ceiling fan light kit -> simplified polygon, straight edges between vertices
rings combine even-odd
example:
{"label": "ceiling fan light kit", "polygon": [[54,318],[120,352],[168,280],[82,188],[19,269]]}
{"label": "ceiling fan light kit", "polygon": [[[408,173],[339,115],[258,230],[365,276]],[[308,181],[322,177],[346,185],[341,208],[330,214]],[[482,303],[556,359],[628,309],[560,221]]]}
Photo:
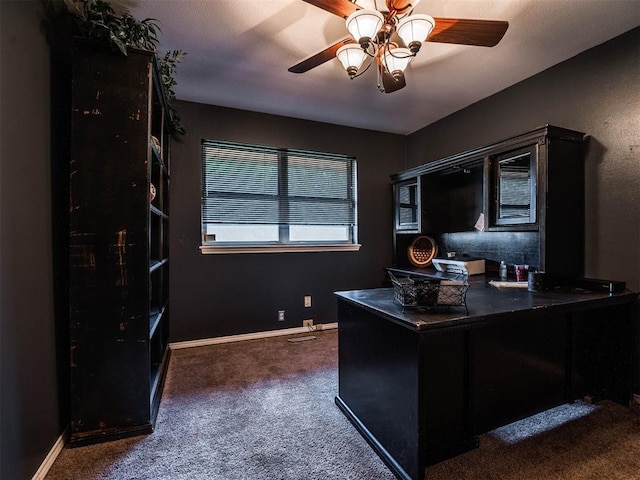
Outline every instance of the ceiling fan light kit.
{"label": "ceiling fan light kit", "polygon": [[[346,38],[289,68],[290,73],[303,73],[337,57],[351,79],[363,75],[376,59],[379,91],[390,93],[402,88],[406,85],[403,73],[412,58],[416,56],[425,41],[491,47],[496,45],[503,37],[508,27],[508,22],[487,20],[475,20],[452,18],[436,18],[423,14],[413,14],[413,9],[420,0],[385,0],[386,9],[379,9],[376,1],[358,0],[303,0],[306,2],[346,19],[346,27],[352,38]],[[368,8],[362,8],[358,3],[367,4]]]}
{"label": "ceiling fan light kit", "polygon": [[[391,75],[386,82],[399,81],[404,86],[404,71],[432,30],[435,25],[434,19],[427,15],[406,15],[398,21],[397,11],[393,9],[385,17],[380,11],[361,9],[353,12],[346,19],[346,27],[352,37],[357,43],[345,45],[338,49],[336,55],[352,80],[357,76],[367,56],[377,59],[379,65],[378,80],[380,90],[388,93],[399,88],[388,89],[379,81],[386,73]],[[401,41],[410,48],[405,48],[398,45],[398,38],[392,43],[391,38],[393,33],[397,33]],[[368,69],[368,64],[364,71]]]}
{"label": "ceiling fan light kit", "polygon": [[[379,66],[378,77],[378,85],[381,91],[388,93],[400,89],[396,88],[388,89],[380,79],[386,74],[390,75],[387,79],[387,83],[395,81],[404,83],[404,72],[411,60],[418,51],[435,25],[433,18],[428,15],[405,15],[399,22],[396,10],[391,10],[386,17],[381,13],[375,10],[363,10],[355,11],[348,16],[345,23],[348,31],[357,43],[344,45],[336,51],[336,56],[352,80],[369,68],[369,64],[361,71],[362,66],[367,56],[377,60]],[[400,40],[391,41],[392,33],[397,33]],[[401,41],[410,48],[405,48],[397,44]]]}

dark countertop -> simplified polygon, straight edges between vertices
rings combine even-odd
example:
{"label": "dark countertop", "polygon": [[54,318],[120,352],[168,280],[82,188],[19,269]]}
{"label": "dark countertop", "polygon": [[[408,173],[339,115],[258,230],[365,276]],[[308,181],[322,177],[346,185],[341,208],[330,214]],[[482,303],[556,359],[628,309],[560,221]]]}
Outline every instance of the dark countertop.
{"label": "dark countertop", "polygon": [[494,319],[517,312],[541,309],[558,311],[574,311],[591,308],[597,303],[603,306],[628,303],[638,300],[638,294],[627,290],[620,293],[610,294],[606,292],[590,292],[582,290],[558,290],[539,292],[511,288],[499,289],[488,284],[489,279],[482,275],[470,277],[466,301],[468,316],[463,306],[442,306],[427,308],[403,307],[393,301],[394,293],[393,288],[383,288],[335,292],[336,296],[340,299],[407,327],[420,331],[457,327]]}

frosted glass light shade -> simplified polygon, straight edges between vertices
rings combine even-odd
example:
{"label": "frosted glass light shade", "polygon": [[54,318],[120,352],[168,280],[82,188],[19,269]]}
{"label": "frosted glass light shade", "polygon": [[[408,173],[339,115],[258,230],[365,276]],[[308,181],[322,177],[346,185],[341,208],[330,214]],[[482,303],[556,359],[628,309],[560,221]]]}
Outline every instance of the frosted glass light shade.
{"label": "frosted glass light shade", "polygon": [[405,16],[398,24],[397,29],[397,33],[414,54],[419,50],[421,45],[427,38],[435,26],[435,21],[431,16],[423,14],[414,14],[416,15]]}
{"label": "frosted glass light shade", "polygon": [[394,49],[385,51],[383,57],[383,64],[389,73],[400,72],[404,72],[404,71],[413,57],[412,52],[406,48],[396,48]]}
{"label": "frosted glass light shade", "polygon": [[335,54],[349,75],[353,77],[364,61],[367,53],[357,44],[352,43],[340,47]]}
{"label": "frosted glass light shade", "polygon": [[354,40],[362,45],[366,46],[370,40],[370,39],[375,37],[382,26],[384,22],[384,17],[380,12],[373,10],[357,10],[346,18],[346,28],[352,36]]}

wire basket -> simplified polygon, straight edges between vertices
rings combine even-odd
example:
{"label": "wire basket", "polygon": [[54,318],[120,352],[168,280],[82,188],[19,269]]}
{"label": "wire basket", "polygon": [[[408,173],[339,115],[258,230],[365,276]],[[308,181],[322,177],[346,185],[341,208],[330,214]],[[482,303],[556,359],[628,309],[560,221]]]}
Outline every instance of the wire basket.
{"label": "wire basket", "polygon": [[424,307],[447,306],[464,306],[466,310],[466,294],[469,287],[468,282],[442,280],[423,277],[407,277],[397,278],[389,271],[389,276],[392,282],[394,289],[394,302],[404,307]]}

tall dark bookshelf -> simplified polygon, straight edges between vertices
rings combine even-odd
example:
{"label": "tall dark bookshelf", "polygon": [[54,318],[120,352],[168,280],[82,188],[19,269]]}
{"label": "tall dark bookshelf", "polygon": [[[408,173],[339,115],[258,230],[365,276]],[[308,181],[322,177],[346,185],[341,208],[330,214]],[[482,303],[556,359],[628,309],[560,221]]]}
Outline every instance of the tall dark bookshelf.
{"label": "tall dark bookshelf", "polygon": [[127,57],[115,52],[108,46],[74,38],[54,46],[52,57],[54,238],[57,315],[62,372],[67,394],[62,401],[70,427],[70,445],[80,445],[151,432],[154,427],[169,359],[169,195],[170,131],[166,106],[155,57],[151,52],[129,49]]}

